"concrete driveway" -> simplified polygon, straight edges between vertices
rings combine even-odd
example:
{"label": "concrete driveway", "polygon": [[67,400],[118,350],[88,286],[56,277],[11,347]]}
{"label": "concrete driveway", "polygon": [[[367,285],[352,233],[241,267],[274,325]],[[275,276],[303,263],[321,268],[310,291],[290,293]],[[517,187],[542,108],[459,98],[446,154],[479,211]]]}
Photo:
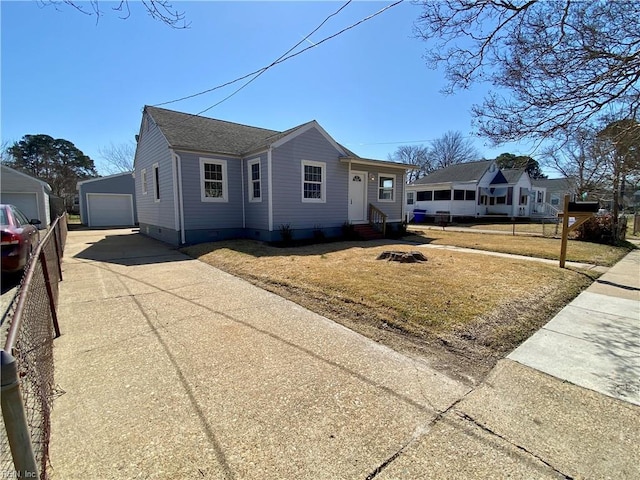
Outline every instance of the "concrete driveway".
{"label": "concrete driveway", "polygon": [[419,362],[375,343],[319,315],[131,231],[70,231],[63,266],[59,318],[63,334],[55,343],[56,381],[66,393],[55,401],[51,453],[53,471],[57,478],[365,478],[469,390]]}
{"label": "concrete driveway", "polygon": [[474,391],[430,368],[426,361],[408,358],[303,308],[129,230],[69,231],[65,254],[58,315],[63,335],[55,341],[56,382],[65,393],[55,400],[52,419],[51,460],[53,479],[208,478],[268,479],[477,478],[547,478],[586,477],[638,478],[638,411],[635,406],[566,383],[509,360],[502,360],[483,385]]}

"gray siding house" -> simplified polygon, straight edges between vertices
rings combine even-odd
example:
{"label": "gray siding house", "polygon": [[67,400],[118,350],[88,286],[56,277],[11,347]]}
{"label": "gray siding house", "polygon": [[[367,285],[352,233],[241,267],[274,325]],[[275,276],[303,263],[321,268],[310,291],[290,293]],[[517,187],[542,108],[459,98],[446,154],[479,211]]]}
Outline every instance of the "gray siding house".
{"label": "gray siding house", "polygon": [[81,221],[84,225],[91,227],[132,226],[137,223],[135,188],[135,184],[132,171],[108,176],[90,179],[78,182],[77,187],[79,194],[79,206]]}
{"label": "gray siding house", "polygon": [[282,132],[249,126],[187,114],[146,105],[143,112],[134,165],[135,192],[139,225],[142,233],[175,245],[189,244],[233,238],[250,238],[268,241],[281,240],[281,229],[291,228],[294,238],[312,238],[314,231],[321,230],[327,236],[340,236],[344,223],[367,224],[371,210],[386,217],[387,224],[401,223],[404,213],[404,179],[406,165],[391,162],[361,158],[339,144],[314,120]]}

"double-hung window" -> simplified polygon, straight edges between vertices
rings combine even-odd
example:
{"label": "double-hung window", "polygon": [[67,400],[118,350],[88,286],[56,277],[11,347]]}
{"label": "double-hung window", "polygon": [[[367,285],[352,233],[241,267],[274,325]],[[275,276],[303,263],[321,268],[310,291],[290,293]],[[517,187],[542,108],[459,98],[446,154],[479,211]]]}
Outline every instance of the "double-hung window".
{"label": "double-hung window", "polygon": [[225,160],[216,160],[204,158],[200,158],[201,201],[206,202],[228,202],[227,172],[227,164]]}
{"label": "double-hung window", "polygon": [[303,160],[301,164],[302,168],[302,202],[307,202],[326,203],[326,164],[322,162],[305,161]]}
{"label": "double-hung window", "polygon": [[147,176],[147,172],[146,169],[142,169],[141,172],[141,180],[142,190],[142,194],[146,195],[148,192]]}
{"label": "double-hung window", "polygon": [[411,191],[406,193],[407,201],[407,205],[413,205],[415,202],[415,192]]}
{"label": "double-hung window", "polygon": [[255,159],[247,162],[248,168],[248,184],[249,202],[261,202],[262,199],[261,194],[261,172],[260,159]]}
{"label": "double-hung window", "polygon": [[160,202],[160,187],[159,182],[160,184],[159,173],[159,167],[158,163],[154,163],[152,167],[153,177],[153,181],[154,201],[156,202]]}
{"label": "double-hung window", "polygon": [[393,202],[395,199],[395,176],[386,176],[381,174],[377,177],[379,178],[378,193],[378,200],[380,201]]}

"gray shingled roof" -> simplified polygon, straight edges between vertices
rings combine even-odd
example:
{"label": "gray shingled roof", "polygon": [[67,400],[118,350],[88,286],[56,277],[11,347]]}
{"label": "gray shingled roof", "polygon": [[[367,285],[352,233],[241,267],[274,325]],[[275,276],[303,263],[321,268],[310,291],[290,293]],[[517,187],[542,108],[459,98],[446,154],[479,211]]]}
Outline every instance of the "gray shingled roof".
{"label": "gray shingled roof", "polygon": [[440,183],[461,182],[467,182],[478,181],[482,177],[493,160],[484,160],[479,161],[456,164],[450,166],[433,172],[422,178],[414,182],[413,185],[424,185]]}
{"label": "gray shingled roof", "polygon": [[502,169],[501,171],[508,183],[516,183],[525,171],[524,169]]}
{"label": "gray shingled roof", "polygon": [[245,153],[256,149],[263,145],[265,146],[299,127],[283,132],[248,126],[240,124],[198,116],[183,113],[151,106],[145,106],[145,110],[162,131],[172,148],[183,149],[241,156]]}
{"label": "gray shingled roof", "polygon": [[550,190],[571,190],[575,182],[572,178],[557,178],[553,179],[532,179],[532,185]]}

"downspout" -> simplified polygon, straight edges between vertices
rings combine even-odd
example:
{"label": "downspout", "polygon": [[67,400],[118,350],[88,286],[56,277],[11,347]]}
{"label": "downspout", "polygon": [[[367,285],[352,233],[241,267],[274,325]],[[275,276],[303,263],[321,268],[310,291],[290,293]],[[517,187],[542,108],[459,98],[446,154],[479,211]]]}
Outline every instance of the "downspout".
{"label": "downspout", "polygon": [[269,232],[273,232],[273,203],[272,194],[273,190],[272,177],[272,148],[270,145],[267,154],[268,193],[268,224]]}
{"label": "downspout", "polygon": [[401,201],[401,214],[400,218],[402,219],[401,221],[408,223],[408,218],[407,220],[406,213],[405,202],[407,201],[406,192],[406,187],[407,175],[406,170],[403,174],[402,179],[401,186],[402,184]]}
{"label": "downspout", "polygon": [[186,243],[184,224],[183,194],[181,168],[181,158],[179,155],[172,151],[175,161],[174,166],[175,170],[174,181],[176,185],[175,194],[176,205],[178,206],[176,214],[176,228],[180,233],[180,241],[182,245]]}
{"label": "downspout", "polygon": [[245,203],[245,194],[244,173],[244,159],[240,159],[241,167],[241,185],[242,185],[241,189],[242,193],[242,221],[243,229],[246,229],[246,224]]}

